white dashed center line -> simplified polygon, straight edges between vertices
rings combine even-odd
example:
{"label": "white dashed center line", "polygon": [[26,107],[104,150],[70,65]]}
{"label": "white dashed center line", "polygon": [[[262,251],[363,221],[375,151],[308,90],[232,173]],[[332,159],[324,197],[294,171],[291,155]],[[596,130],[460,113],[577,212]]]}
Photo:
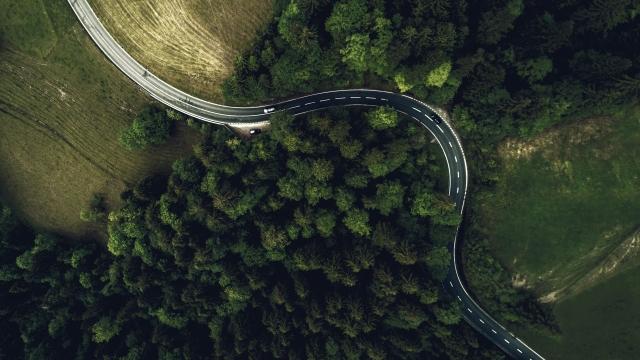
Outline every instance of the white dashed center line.
{"label": "white dashed center line", "polygon": [[367,96],[366,99],[368,99],[375,100],[376,98],[375,97],[371,97]]}
{"label": "white dashed center line", "polygon": [[473,313],[471,309],[469,308],[467,308],[467,310],[469,313]]}
{"label": "white dashed center line", "polygon": [[388,99],[384,98],[380,98],[380,100],[384,101],[388,101]]}
{"label": "white dashed center line", "polygon": [[420,113],[422,113],[422,111],[414,107],[411,108]]}
{"label": "white dashed center line", "polygon": [[502,339],[508,344],[510,344],[510,342],[506,339]]}
{"label": "white dashed center line", "polygon": [[518,348],[515,349],[521,354],[524,353]]}
{"label": "white dashed center line", "polygon": [[495,334],[497,334],[497,332],[493,329],[490,330]]}
{"label": "white dashed center line", "polygon": [[352,96],[349,98],[354,99],[359,99],[362,97],[356,96]]}
{"label": "white dashed center line", "polygon": [[485,322],[481,319],[478,320],[483,324],[485,324]]}
{"label": "white dashed center line", "polygon": [[330,100],[331,99],[322,99],[318,102],[326,102]]}
{"label": "white dashed center line", "polygon": [[305,103],[305,106],[312,105],[310,104],[315,104],[315,100],[314,102]]}
{"label": "white dashed center line", "polygon": [[457,177],[460,178],[460,173],[461,172],[457,171]]}
{"label": "white dashed center line", "polygon": [[444,133],[444,130],[439,126],[441,125],[436,125],[441,132]]}
{"label": "white dashed center line", "polygon": [[298,105],[294,106],[288,109],[293,109],[301,107],[299,106],[301,105]]}
{"label": "white dashed center line", "polygon": [[339,100],[343,100],[347,98],[345,97],[337,97],[334,99]]}
{"label": "white dashed center line", "polygon": [[457,164],[458,160],[458,159],[456,155],[454,155],[454,159]]}
{"label": "white dashed center line", "polygon": [[449,142],[448,142],[451,148],[453,148],[453,146],[450,140]]}
{"label": "white dashed center line", "polygon": [[460,189],[458,186],[457,189],[456,193],[458,194],[460,190]]}
{"label": "white dashed center line", "polygon": [[425,114],[426,117],[433,122],[435,122],[432,118]]}
{"label": "white dashed center line", "polygon": [[458,300],[461,301],[462,301],[461,297],[459,296],[457,296]]}
{"label": "white dashed center line", "polygon": [[452,288],[453,286],[453,285],[451,281],[449,283]]}

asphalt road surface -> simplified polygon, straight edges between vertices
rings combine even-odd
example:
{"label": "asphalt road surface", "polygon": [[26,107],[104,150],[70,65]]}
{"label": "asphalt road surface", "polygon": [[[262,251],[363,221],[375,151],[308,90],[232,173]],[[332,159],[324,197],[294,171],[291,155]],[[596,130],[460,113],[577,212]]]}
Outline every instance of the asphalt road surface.
{"label": "asphalt road surface", "polygon": [[[417,121],[431,133],[443,151],[448,166],[449,180],[448,193],[459,211],[463,213],[468,182],[467,164],[461,141],[449,123],[426,104],[407,96],[390,92],[367,89],[338,90],[309,95],[266,106],[248,107],[233,107],[212,103],[192,96],[166,83],[151,73],[129,55],[115,40],[104,27],[86,0],[68,0],[79,20],[96,44],[113,63],[120,70],[154,98],[170,107],[194,118],[214,124],[251,126],[267,122],[271,113],[284,111],[297,115],[336,106],[389,106]],[[444,286],[459,304],[464,319],[472,326],[514,359],[539,360],[544,358],[507,330],[482,309],[468,293],[460,276],[457,256],[458,244],[456,235],[451,247],[452,252],[450,269]]]}

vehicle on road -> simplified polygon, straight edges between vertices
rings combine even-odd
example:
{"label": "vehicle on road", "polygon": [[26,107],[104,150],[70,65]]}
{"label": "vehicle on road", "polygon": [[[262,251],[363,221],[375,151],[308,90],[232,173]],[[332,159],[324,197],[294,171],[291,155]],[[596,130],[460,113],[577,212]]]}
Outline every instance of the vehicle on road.
{"label": "vehicle on road", "polygon": [[262,132],[261,129],[257,128],[255,129],[251,129],[249,130],[249,134],[252,136],[260,134]]}
{"label": "vehicle on road", "polygon": [[275,111],[275,107],[268,107],[270,108],[266,108],[263,110],[265,114],[267,114],[271,113]]}

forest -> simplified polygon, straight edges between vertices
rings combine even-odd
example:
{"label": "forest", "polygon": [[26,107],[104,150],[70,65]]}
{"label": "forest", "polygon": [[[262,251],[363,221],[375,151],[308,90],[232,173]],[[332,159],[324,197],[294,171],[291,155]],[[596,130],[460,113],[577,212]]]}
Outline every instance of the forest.
{"label": "forest", "polygon": [[297,119],[285,114],[274,115],[271,131],[245,142],[224,128],[194,124],[202,133],[202,140],[191,157],[175,162],[171,177],[148,177],[122,195],[126,205],[108,215],[109,239],[106,248],[94,243],[69,243],[53,235],[37,233],[18,222],[9,209],[3,208],[0,225],[2,269],[2,297],[3,355],[13,357],[23,346],[26,358],[59,358],[71,353],[76,358],[193,358],[386,359],[390,358],[499,359],[502,355],[461,320],[460,311],[441,286],[449,264],[448,244],[460,218],[452,203],[437,188],[441,170],[438,149],[432,146],[427,133],[389,108],[376,108],[368,111],[336,109]]}
{"label": "forest", "polygon": [[[207,358],[372,359],[505,359],[501,352],[461,320],[460,311],[440,285],[449,264],[448,247],[460,219],[437,185],[442,173],[439,150],[431,146],[427,133],[388,108],[335,110],[292,118],[284,114],[273,116],[271,130],[247,141],[222,128],[191,122],[203,135],[192,156],[175,162],[171,175],[146,178],[121,195],[125,206],[104,216],[99,202],[83,217],[108,227],[108,244],[73,241],[29,228],[3,206],[0,213],[0,322],[3,333],[0,358],[203,359]],[[222,88],[229,103],[256,103],[326,89],[368,87],[402,92],[450,111],[469,157],[474,188],[490,187],[495,179],[494,144],[508,136],[531,136],[564,121],[600,114],[638,100],[640,93],[640,4],[632,0],[489,0],[285,0],[277,2],[279,14],[251,51],[236,60],[236,72]],[[466,233],[471,270],[486,276],[486,286],[477,291],[494,294],[500,306],[487,310],[508,323],[528,322],[553,330],[553,318],[530,294],[511,287],[506,269],[488,255],[482,234]],[[121,143],[130,150],[158,145],[167,138],[176,115],[148,107],[121,136]]]}

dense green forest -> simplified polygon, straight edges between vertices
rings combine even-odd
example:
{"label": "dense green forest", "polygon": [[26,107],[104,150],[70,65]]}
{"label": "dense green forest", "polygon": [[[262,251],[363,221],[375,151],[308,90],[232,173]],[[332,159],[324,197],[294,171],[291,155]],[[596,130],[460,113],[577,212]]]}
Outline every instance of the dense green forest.
{"label": "dense green forest", "polygon": [[450,263],[447,247],[459,218],[453,204],[435,189],[440,175],[439,154],[418,124],[400,118],[391,109],[379,108],[367,112],[339,110],[315,114],[295,121],[288,115],[274,116],[271,132],[244,142],[223,128],[197,124],[204,136],[192,157],[175,162],[171,177],[150,177],[122,195],[126,205],[109,215],[109,237],[107,249],[92,243],[69,244],[51,235],[37,234],[17,222],[8,209],[3,208],[0,229],[2,324],[4,328],[2,355],[18,359],[23,345],[27,358],[196,358],[385,359],[389,358],[496,359],[504,357],[461,320],[459,309],[447,296],[441,284]]}
{"label": "dense green forest", "polygon": [[[1,358],[157,358],[424,359],[504,359],[504,355],[461,320],[459,310],[440,285],[449,264],[448,244],[460,219],[449,200],[436,190],[444,169],[438,164],[439,150],[431,147],[427,133],[386,107],[369,111],[336,109],[303,117],[274,116],[271,130],[246,142],[222,128],[196,124],[203,136],[192,157],[175,162],[171,176],[147,178],[122,195],[124,207],[108,215],[109,244],[71,243],[52,234],[37,233],[21,223],[3,206],[0,215],[0,296]],[[475,187],[491,186],[495,176],[494,144],[507,136],[530,136],[564,120],[607,112],[640,96],[640,4],[632,0],[555,1],[375,0],[279,0],[280,14],[252,51],[237,60],[237,72],[224,86],[227,99],[240,104],[319,90],[365,86],[403,92],[450,110],[468,152]],[[487,279],[480,292],[501,304],[488,309],[503,321],[536,323],[553,329],[553,321],[531,295],[512,289],[506,270],[488,255],[482,234],[467,232],[469,268]],[[172,115],[150,108],[122,135],[122,143],[133,150],[164,141],[170,132]],[[99,201],[83,218],[102,220]]]}
{"label": "dense green forest", "polygon": [[[640,95],[640,3],[631,0],[549,1],[494,0],[490,1],[447,0],[443,1],[406,0],[388,1],[345,0],[341,1],[299,0],[282,3],[282,14],[258,42],[254,50],[238,61],[236,75],[227,81],[224,92],[229,100],[240,103],[327,89],[361,87],[379,88],[406,93],[449,110],[464,142],[472,176],[469,218],[473,217],[474,192],[490,189],[497,177],[498,160],[495,155],[495,145],[507,136],[532,136],[558,123],[612,112],[631,103],[637,103]],[[503,265],[491,257],[486,236],[479,226],[463,233],[465,244],[464,268],[473,274],[479,287],[472,289],[490,313],[507,324],[525,321],[534,326],[544,325],[547,331],[556,329],[548,309],[543,311],[532,294],[510,287],[511,277]]]}
{"label": "dense green forest", "polygon": [[170,137],[174,127],[174,121],[185,120],[184,116],[172,109],[165,110],[154,104],[145,107],[132,122],[130,126],[121,133],[119,141],[126,149],[133,150],[142,150],[149,146],[164,144]]}
{"label": "dense green forest", "polygon": [[[469,162],[471,179],[467,216],[473,218],[473,194],[481,190],[490,190],[498,175],[499,165],[495,149],[498,143],[508,136],[528,137],[560,123],[613,112],[640,100],[640,3],[632,0],[492,0],[488,1],[468,0],[294,0],[281,2],[282,13],[257,43],[255,48],[237,61],[236,74],[225,83],[225,95],[231,102],[248,103],[326,89],[370,87],[405,93],[450,111],[456,129],[462,137]],[[483,286],[472,290],[491,314],[506,323],[545,324],[546,331],[555,327],[548,311],[542,311],[532,294],[510,287],[511,277],[503,265],[490,256],[487,236],[476,228],[463,233],[465,248],[464,266]]]}
{"label": "dense green forest", "polygon": [[565,119],[606,113],[620,104],[636,101],[640,95],[640,3],[632,0],[486,0],[291,0],[282,4],[282,13],[252,52],[237,60],[237,73],[224,85],[227,99],[240,102],[283,97],[317,90],[368,86],[409,93],[423,100],[453,109],[458,125],[467,139],[481,137],[485,142],[496,140],[506,135],[524,135],[536,133]]}

